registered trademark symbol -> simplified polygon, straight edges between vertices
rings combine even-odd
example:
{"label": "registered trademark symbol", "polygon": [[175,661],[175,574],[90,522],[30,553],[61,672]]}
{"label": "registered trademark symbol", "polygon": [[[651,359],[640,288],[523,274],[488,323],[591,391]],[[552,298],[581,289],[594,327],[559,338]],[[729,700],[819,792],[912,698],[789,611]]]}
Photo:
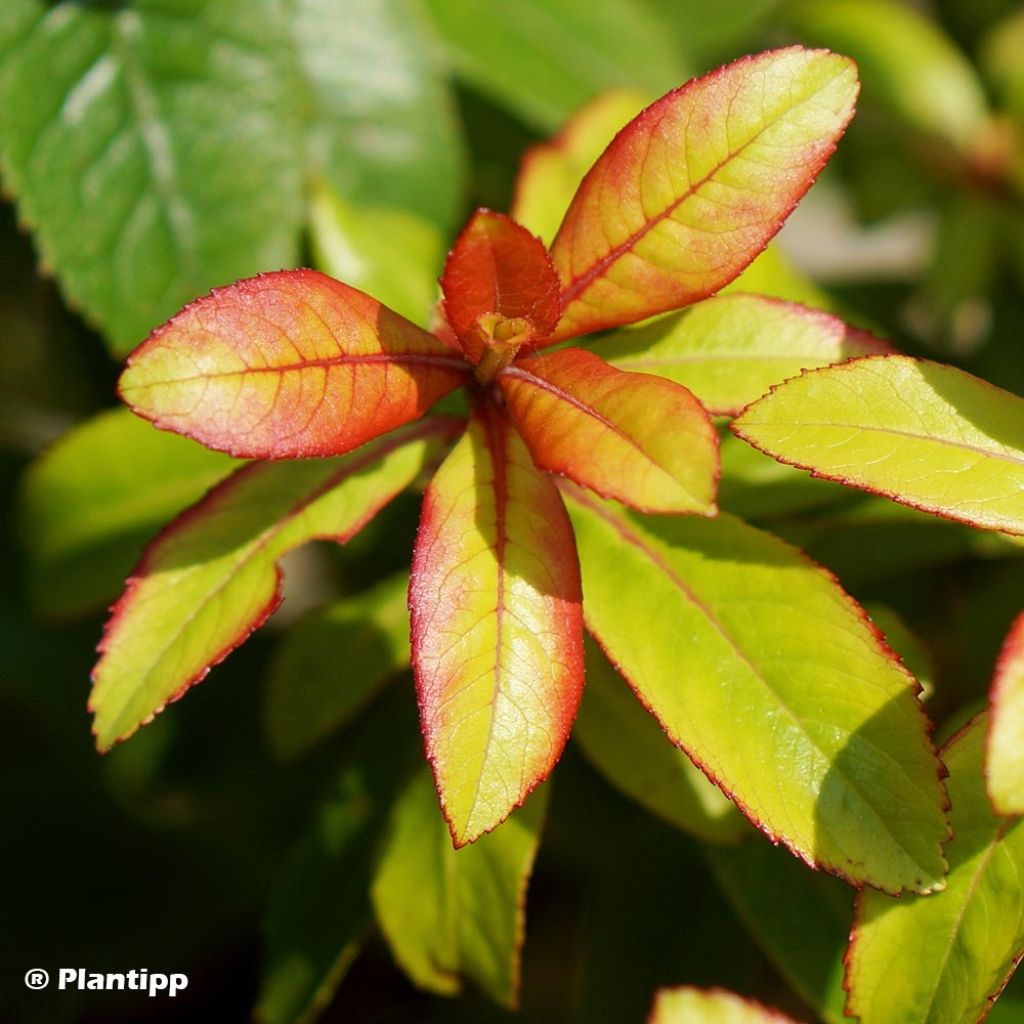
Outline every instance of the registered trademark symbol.
{"label": "registered trademark symbol", "polygon": [[27,987],[33,990],[40,990],[46,988],[49,982],[49,976],[46,970],[40,969],[31,969],[26,972],[24,980]]}

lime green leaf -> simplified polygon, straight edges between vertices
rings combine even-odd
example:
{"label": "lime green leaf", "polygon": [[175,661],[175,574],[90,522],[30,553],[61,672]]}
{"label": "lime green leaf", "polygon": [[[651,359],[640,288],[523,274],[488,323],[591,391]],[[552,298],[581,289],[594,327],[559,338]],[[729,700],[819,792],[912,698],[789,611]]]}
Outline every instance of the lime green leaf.
{"label": "lime green leaf", "polygon": [[527,805],[514,813],[499,827],[467,847],[455,850],[428,772],[421,773],[396,806],[390,836],[384,847],[371,892],[376,917],[399,964],[417,985],[447,996],[460,991],[462,978],[467,978],[499,1004],[515,1006],[519,981],[519,962],[525,924],[525,892],[538,845],[547,801],[547,788],[537,792]]}
{"label": "lime green leaf", "polygon": [[934,666],[930,655],[920,640],[893,609],[885,605],[874,603],[869,603],[864,606],[871,620],[884,636],[887,643],[900,657],[906,667],[921,685],[921,696],[924,701],[934,692]]}
{"label": "lime green leaf", "polygon": [[829,296],[811,280],[793,266],[782,252],[776,242],[772,241],[737,278],[724,288],[719,294],[728,294],[738,292],[759,294],[768,297],[805,304],[819,310],[832,310],[833,303]]}
{"label": "lime green leaf", "polygon": [[784,977],[827,1024],[845,1024],[844,1007],[846,995],[843,985],[843,957],[847,944],[853,912],[851,891],[838,880],[821,873],[808,872],[802,864],[760,838],[737,847],[709,850],[711,864],[720,887],[756,941]]}
{"label": "lime green leaf", "polygon": [[312,244],[316,265],[327,274],[375,297],[378,301],[415,323],[424,325],[437,298],[437,281],[445,251],[441,235],[433,225],[413,214],[398,208],[357,206],[346,201],[327,184],[314,187],[310,208]]}
{"label": "lime green leaf", "polygon": [[591,642],[586,650],[586,683],[583,700],[573,731],[573,738],[598,771],[615,786],[642,806],[682,830],[708,842],[729,843],[741,836],[747,827],[732,803],[700,771],[686,755],[666,742],[658,725],[637,700],[597,647]]}
{"label": "lime green leaf", "polygon": [[0,154],[5,184],[17,199],[21,216],[34,230],[43,262],[55,270],[70,301],[105,331],[115,352],[125,352],[186,301],[218,284],[295,262],[302,215],[301,113],[291,68],[286,21],[281,4],[229,0],[209,5],[199,0],[150,0],[126,6],[13,0],[0,23]]}
{"label": "lime green leaf", "polygon": [[781,841],[808,863],[832,871],[856,885],[871,884],[890,891],[940,888],[945,866],[939,849],[947,834],[939,769],[910,677],[833,578],[788,545],[729,516],[645,519],[565,485],[580,552],[586,625],[667,732],[773,841]]}
{"label": "lime green leaf", "polygon": [[647,1024],[794,1024],[791,1019],[756,1002],[723,990],[704,991],[687,985],[675,988],[663,989],[657,993]]}
{"label": "lime green leaf", "polygon": [[61,616],[88,612],[112,600],[140,555],[145,543],[163,523],[199,498],[240,463],[182,437],[157,430],[125,409],[102,413],[66,435],[31,467],[23,485],[20,514],[29,555],[30,582],[34,606],[43,614]]}
{"label": "lime green leaf", "polygon": [[368,591],[328,606],[290,628],[271,666],[265,708],[268,739],[277,757],[293,758],[348,721],[389,677],[409,665],[409,618],[406,605],[408,581],[406,573],[386,579]]}
{"label": "lime green leaf", "polygon": [[[310,117],[307,145],[311,175],[326,178],[336,191],[354,204],[402,208],[448,229],[459,211],[463,173],[462,149],[452,105],[436,56],[436,40],[416,0],[289,0],[300,65],[307,83]],[[395,239],[391,239],[395,256],[401,251]],[[357,281],[343,278],[346,282],[362,288]],[[385,302],[388,297],[371,292]]]}
{"label": "lime green leaf", "polygon": [[174,522],[151,544],[108,622],[101,646],[103,656],[94,671],[94,687],[89,707],[95,712],[95,734],[101,750],[127,737],[185,691],[264,622],[280,601],[280,575],[276,561],[290,549],[314,538],[348,540],[396,493],[413,481],[453,432],[453,421],[433,419],[399,429],[349,455],[334,459],[256,463],[240,469]]}
{"label": "lime green leaf", "polygon": [[[414,717],[408,701],[387,700],[375,704],[346,741],[344,760],[332,788],[300,842],[291,863],[271,900],[266,926],[265,968],[254,1018],[261,1024],[309,1024],[326,1006],[355,957],[373,919],[368,893],[376,852],[394,800],[411,775],[419,755]],[[389,756],[379,754],[386,747]]]}
{"label": "lime green leaf", "polygon": [[852,55],[860,67],[865,93],[907,124],[922,131],[943,137],[960,146],[967,146],[988,116],[984,90],[968,60],[930,17],[907,4],[890,0],[805,0],[788,8],[793,25],[804,39]]}
{"label": "lime green leaf", "polygon": [[815,475],[873,492],[922,510],[980,527],[1015,534],[1024,533],[1024,506],[1019,499],[1024,487],[1024,400],[955,368],[902,356],[880,356],[808,372],[773,389],[769,395],[749,407],[731,426],[737,435],[780,461],[813,471]]}
{"label": "lime green leaf", "polygon": [[991,719],[987,741],[986,760],[987,789],[994,809],[1001,814],[1024,814],[1024,613],[1015,621],[1003,645],[990,695]]}
{"label": "lime green leaf", "polygon": [[891,351],[886,344],[864,332],[850,327],[834,316],[796,304],[750,295],[735,294],[705,300],[684,313],[661,319],[641,328],[621,331],[590,346],[594,352],[619,369],[655,374],[679,383],[693,392],[713,415],[735,415],[777,383],[798,374],[801,370],[841,362],[849,358]]}
{"label": "lime green leaf", "polygon": [[955,837],[946,849],[950,870],[945,891],[926,898],[907,896],[898,901],[867,890],[859,896],[849,954],[846,984],[850,994],[848,1010],[870,1024],[975,1024],[982,1019],[1024,951],[1024,916],[1020,913],[1024,894],[1024,825],[1021,820],[995,817],[986,798],[983,770],[986,717],[978,716],[943,748],[942,756],[949,770],[948,788],[952,806],[950,819]]}
{"label": "lime green leaf", "polygon": [[476,0],[428,0],[427,4],[458,73],[468,81],[495,96],[538,127],[553,129],[601,90],[618,86],[643,88],[657,95],[685,80],[689,71],[662,20],[637,0],[528,0],[490,5],[485,13]]}

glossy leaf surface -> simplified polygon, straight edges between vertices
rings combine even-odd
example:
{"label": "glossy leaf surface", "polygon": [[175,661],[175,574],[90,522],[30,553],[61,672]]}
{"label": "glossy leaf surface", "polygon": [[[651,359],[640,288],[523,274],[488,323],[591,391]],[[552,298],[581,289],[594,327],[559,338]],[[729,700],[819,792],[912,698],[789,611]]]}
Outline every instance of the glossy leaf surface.
{"label": "glossy leaf surface", "polygon": [[808,372],[773,389],[769,395],[752,405],[733,424],[733,432],[773,457],[826,478],[867,490],[919,509],[987,529],[1024,534],[1024,508],[1019,497],[1024,490],[1024,400],[952,367],[901,356],[882,356]]}
{"label": "glossy leaf surface", "polygon": [[758,296],[736,294],[709,299],[677,317],[666,318],[637,329],[625,331],[594,343],[593,351],[620,369],[659,375],[689,388],[712,414],[734,416],[773,386],[805,369],[841,362],[849,358],[888,352],[890,347],[864,332],[853,329],[834,316],[791,303],[775,301]]}
{"label": "glossy leaf surface", "polygon": [[514,1007],[518,995],[521,946],[524,938],[526,889],[539,843],[547,802],[546,789],[491,833],[467,848],[455,849],[436,804],[436,797],[428,772],[420,773],[394,808],[390,836],[384,846],[370,893],[377,919],[398,963],[417,985],[447,996],[458,992],[465,977],[500,1004]]}
{"label": "glossy leaf surface", "polygon": [[[482,209],[477,211],[456,241],[448,257],[441,281],[447,320],[471,359],[479,362],[489,333],[478,320],[488,314],[495,314],[504,321],[526,321],[517,327],[520,344],[543,338],[554,328],[560,314],[559,285],[548,252],[539,240],[507,216]],[[497,341],[507,341],[511,338],[498,337]]]}
{"label": "glossy leaf surface", "polygon": [[647,1024],[794,1024],[791,1019],[754,1001],[723,990],[702,990],[687,986],[663,989],[657,993]]}
{"label": "glossy leaf surface", "polygon": [[552,478],[534,468],[528,452],[501,411],[485,405],[434,477],[425,495],[410,582],[413,659],[424,739],[443,807],[456,846],[470,842],[502,821],[549,772],[560,755],[579,702],[583,680],[582,629],[578,565],[569,521]]}
{"label": "glossy leaf surface", "polygon": [[859,896],[847,967],[848,1010],[871,1024],[899,1024],[911,1020],[925,1024],[974,1024],[983,1019],[992,997],[999,992],[1024,950],[1024,824],[1018,819],[999,818],[992,813],[986,797],[983,774],[985,719],[981,715],[955,736],[941,753],[949,770],[948,787],[952,804],[950,819],[955,836],[946,849],[950,870],[945,891],[926,898],[907,896],[897,901],[878,893],[864,892]]}
{"label": "glossy leaf surface", "polygon": [[188,305],[130,356],[119,386],[123,398],[140,414],[160,427],[190,436],[208,446],[247,458],[290,458],[342,454],[425,413],[436,400],[465,380],[465,365],[441,342],[360,292],[313,270],[277,272],[241,281]]}
{"label": "glossy leaf surface", "polygon": [[998,813],[1008,815],[1024,814],[1024,615],[1020,615],[1015,621],[1004,643],[999,659],[990,695],[991,713],[986,752],[986,765],[987,791],[993,807]]}
{"label": "glossy leaf surface", "polygon": [[665,730],[773,841],[781,841],[807,863],[827,869],[856,885],[871,884],[891,891],[939,888],[945,869],[939,847],[947,835],[939,770],[912,680],[834,579],[786,544],[729,516],[646,520],[575,489],[570,504],[582,568],[586,624]]}
{"label": "glossy leaf surface", "polygon": [[551,248],[563,288],[564,314],[554,337],[560,339],[631,322],[705,298],[731,280],[761,251],[829,158],[852,113],[858,85],[853,62],[833,54],[794,47],[742,59],[688,83],[652,104],[620,133],[585,178]]}
{"label": "glossy leaf surface", "polygon": [[101,750],[125,738],[189,688],[266,620],[280,601],[280,575],[275,563],[287,551],[313,538],[349,539],[389,500],[412,481],[453,433],[452,421],[434,419],[405,428],[352,455],[340,459],[257,464],[240,469],[164,530],[149,548],[114,610],[101,642],[102,658],[96,667],[90,707],[95,713],[95,736]]}
{"label": "glossy leaf surface", "polygon": [[270,667],[264,713],[268,738],[275,754],[285,759],[299,755],[334,730],[344,725],[388,679],[409,665],[409,620],[407,608],[407,577],[404,573],[388,578],[366,591],[334,603],[298,622],[288,630]]}
{"label": "glossy leaf surface", "polygon": [[21,518],[28,549],[33,605],[44,614],[62,616],[92,611],[112,602],[147,542],[166,521],[199,498],[240,464],[222,453],[210,451],[191,440],[156,430],[124,408],[102,413],[72,430],[34,464],[25,478],[22,495]]}
{"label": "glossy leaf surface", "polygon": [[539,468],[563,475],[602,494],[648,512],[696,512],[713,514],[719,464],[717,435],[704,408],[684,387],[648,374],[626,373],[612,367],[590,352],[572,348],[518,360],[497,377],[511,416]]}
{"label": "glossy leaf surface", "polygon": [[708,780],[685,754],[666,741],[664,733],[592,641],[586,650],[586,686],[578,717],[573,728],[573,739],[598,771],[622,792],[659,817],[686,832],[713,843],[732,843],[748,829],[734,805]]}

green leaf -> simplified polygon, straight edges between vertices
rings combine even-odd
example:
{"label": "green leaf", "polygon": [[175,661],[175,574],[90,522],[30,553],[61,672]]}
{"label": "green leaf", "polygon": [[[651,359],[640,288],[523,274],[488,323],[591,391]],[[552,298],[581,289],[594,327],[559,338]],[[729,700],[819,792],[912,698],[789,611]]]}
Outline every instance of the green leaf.
{"label": "green leaf", "polygon": [[804,304],[819,310],[833,310],[834,304],[830,297],[809,278],[795,268],[784,255],[776,242],[772,241],[766,247],[743,272],[718,294],[754,293],[764,296]]}
{"label": "green leaf", "polygon": [[[390,699],[374,705],[347,740],[344,760],[330,791],[301,840],[291,862],[271,900],[266,925],[265,968],[254,1018],[261,1024],[293,1024],[313,1021],[327,1005],[358,951],[373,919],[368,892],[376,853],[393,801],[412,773],[420,754],[411,702]],[[386,746],[388,757],[379,754]]]}
{"label": "green leaf", "polygon": [[983,87],[968,60],[932,18],[906,4],[889,0],[804,0],[786,7],[793,25],[804,40],[834,48],[853,57],[859,65],[866,94],[906,124],[921,131],[943,137],[958,146],[967,148],[987,119],[987,106]]}
{"label": "green leaf", "polygon": [[647,1024],[795,1024],[791,1019],[754,1001],[721,989],[704,991],[690,986],[675,987],[658,990]]}
{"label": "green leaf", "polygon": [[0,156],[5,184],[18,200],[20,216],[34,229],[42,261],[56,272],[68,299],[103,329],[115,352],[125,352],[188,300],[216,285],[295,262],[302,215],[301,117],[283,7],[277,0],[255,4],[245,0],[146,0],[127,6],[15,0],[6,4],[0,27]]}
{"label": "green leaf", "polygon": [[60,616],[89,612],[113,600],[147,541],[163,523],[196,500],[241,463],[221,453],[210,451],[192,440],[157,430],[125,409],[102,413],[68,433],[32,466],[25,479],[21,496],[20,517],[29,557],[30,585],[34,607],[43,614]]}
{"label": "green leaf", "polygon": [[409,665],[409,618],[406,605],[408,580],[406,573],[386,579],[368,591],[330,605],[290,628],[271,666],[265,704],[265,719],[270,746],[279,758],[293,758],[348,721],[389,678]]}
{"label": "green leaf", "polygon": [[417,477],[453,433],[453,421],[433,419],[406,426],[342,458],[249,464],[226,480],[164,530],[148,550],[108,622],[101,645],[103,655],[95,670],[90,708],[96,713],[94,732],[101,751],[127,737],[185,691],[264,622],[280,601],[280,572],[275,563],[286,552],[312,539],[348,540],[389,500]]}
{"label": "green leaf", "polygon": [[850,358],[891,351],[886,344],[864,332],[850,327],[834,316],[799,305],[752,295],[733,294],[709,299],[680,314],[664,318],[640,328],[621,331],[592,345],[592,351],[622,370],[655,374],[680,384],[692,391],[713,415],[735,415],[777,383],[798,374],[801,370],[845,361]]}
{"label": "green leaf", "polygon": [[[449,229],[459,211],[464,172],[462,147],[450,97],[436,55],[436,41],[417,0],[288,0],[299,62],[307,83],[309,114],[307,146],[310,174],[326,178],[338,193],[357,206],[398,207]],[[385,302],[387,296],[371,293]],[[394,255],[402,255],[396,243]],[[343,278],[359,288],[358,282]]]}
{"label": "green leaf", "polygon": [[513,1008],[517,1003],[520,953],[525,924],[525,895],[547,804],[547,787],[536,793],[526,806],[515,812],[500,826],[468,846],[455,850],[428,772],[421,772],[396,806],[390,836],[385,845],[371,890],[375,914],[398,963],[418,986],[448,996],[460,991],[462,977],[468,978],[496,1002]]}
{"label": "green leaf", "polygon": [[689,71],[662,19],[647,4],[629,0],[521,0],[490,5],[484,13],[477,0],[428,0],[427,4],[457,72],[468,81],[495,96],[537,127],[552,130],[600,90],[623,85],[645,89],[657,95],[687,79]]}
{"label": "green leaf", "polygon": [[988,795],[994,810],[1001,814],[1024,814],[1024,690],[1024,614],[1020,614],[1015,620],[1005,640],[998,660],[994,679],[990,692],[990,724],[987,738],[985,771]]}
{"label": "green leaf", "polygon": [[880,356],[808,372],[773,389],[769,395],[749,407],[731,426],[737,435],[773,457],[823,477],[876,493],[919,509],[982,528],[1024,534],[1024,506],[1019,499],[1024,486],[1024,400],[955,368],[902,356]]}
{"label": "green leaf", "polygon": [[897,901],[878,893],[865,891],[858,898],[847,968],[848,1010],[871,1024],[975,1024],[982,1019],[1024,951],[1024,918],[1020,910],[1024,897],[1024,822],[994,816],[986,798],[983,769],[986,717],[978,715],[943,748],[942,755],[950,773],[947,784],[952,805],[950,819],[955,837],[946,849],[950,870],[945,891],[926,898],[907,896]]}
{"label": "green leaf", "polygon": [[947,835],[939,770],[911,678],[881,642],[861,610],[827,574],[782,541],[730,517],[645,519],[566,486],[580,554],[586,624],[665,730],[773,841],[781,841],[809,864],[830,870],[856,885],[871,884],[890,891],[940,888],[945,870],[939,847]]}
{"label": "green leaf", "polygon": [[312,246],[317,267],[332,276],[375,297],[381,303],[420,325],[425,325],[430,311],[438,297],[437,281],[444,255],[444,247],[440,233],[432,224],[400,208],[357,206],[346,201],[327,184],[314,187],[310,207]]}
{"label": "green leaf", "polygon": [[657,723],[636,699],[596,645],[589,643],[586,652],[586,683],[583,700],[573,731],[573,738],[589,760],[607,780],[646,809],[682,830],[708,842],[729,844],[745,832],[745,824],[732,803],[708,780],[685,754],[667,742]]}
{"label": "green leaf", "polygon": [[864,606],[871,620],[884,636],[887,643],[899,656],[908,669],[921,685],[923,701],[934,692],[934,666],[930,655],[918,637],[914,635],[897,613],[888,606],[876,603],[869,603]]}
{"label": "green leaf", "polygon": [[852,893],[839,881],[824,874],[808,872],[803,865],[759,837],[735,848],[707,851],[720,888],[764,952],[790,984],[813,1007],[826,1024],[844,1024],[843,958],[852,920]]}

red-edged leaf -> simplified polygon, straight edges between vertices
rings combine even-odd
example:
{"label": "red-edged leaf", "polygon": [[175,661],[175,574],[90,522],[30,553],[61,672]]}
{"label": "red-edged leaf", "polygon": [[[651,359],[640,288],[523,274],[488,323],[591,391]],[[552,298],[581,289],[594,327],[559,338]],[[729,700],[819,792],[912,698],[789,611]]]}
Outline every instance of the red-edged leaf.
{"label": "red-edged leaf", "polygon": [[[559,317],[559,283],[549,255],[542,242],[507,216],[480,208],[460,235],[449,255],[441,281],[447,318],[470,358],[479,362],[488,339],[525,343],[545,337],[554,327]],[[497,323],[506,322],[504,331],[495,333],[496,322],[478,323],[481,317],[497,318]]]}
{"label": "red-edged leaf", "polygon": [[464,381],[470,368],[441,342],[370,297],[314,270],[280,271],[241,281],[193,302],[150,336],[130,357],[119,386],[122,397],[138,413],[164,429],[174,430],[238,457],[275,458],[339,455],[424,414],[434,402]]}
{"label": "red-edged leaf", "polygon": [[527,450],[501,411],[487,404],[475,413],[468,431],[439,469],[426,493],[414,557],[410,589],[413,658],[423,734],[443,808],[457,847],[471,841],[501,822],[551,770],[562,750],[580,699],[583,675],[579,569],[569,519],[551,478],[534,467]]}
{"label": "red-edged leaf", "polygon": [[571,338],[590,331],[628,323],[705,298],[735,277],[764,247],[828,159],[853,112],[857,89],[856,68],[847,57],[793,47],[741,59],[674,90],[646,109],[618,134],[581,184],[551,249],[563,289],[564,314],[551,340]]}
{"label": "red-edged leaf", "polygon": [[602,494],[648,512],[715,514],[714,498],[719,468],[717,435],[705,409],[684,387],[656,376],[619,371],[591,353],[578,349],[566,349],[517,361],[497,377],[511,415],[539,468],[563,475]]}
{"label": "red-edged leaf", "polygon": [[1007,636],[1000,654],[990,694],[991,713],[986,740],[985,763],[987,793],[996,812],[1005,815],[1024,815],[1024,612],[1014,622]]}

